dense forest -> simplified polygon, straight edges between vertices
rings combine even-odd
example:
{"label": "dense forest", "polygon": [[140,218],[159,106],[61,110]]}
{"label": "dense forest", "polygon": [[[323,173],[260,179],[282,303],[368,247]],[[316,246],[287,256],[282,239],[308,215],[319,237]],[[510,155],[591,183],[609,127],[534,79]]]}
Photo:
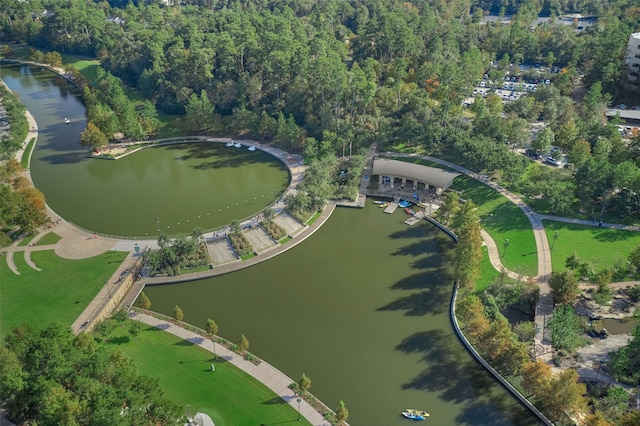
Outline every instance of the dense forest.
{"label": "dense forest", "polygon": [[[417,1],[267,0],[256,2],[201,0],[168,7],[155,2],[98,2],[82,0],[32,0],[28,2],[1,1],[0,13],[0,39],[28,43],[41,49],[98,57],[104,71],[87,96],[90,121],[110,138],[114,128],[135,139],[154,132],[156,117],[153,107],[164,113],[182,115],[186,131],[241,135],[277,143],[289,150],[304,153],[307,160],[344,153],[346,145],[355,154],[376,141],[384,149],[400,142],[482,171],[527,196],[540,201],[538,209],[561,213],[569,210],[637,217],[640,207],[639,138],[623,139],[615,125],[605,123],[604,108],[613,101],[640,105],[638,90],[626,90],[624,60],[629,33],[636,31],[640,10],[636,1],[526,2]],[[494,96],[480,99],[467,110],[462,104],[486,73],[490,79],[525,73],[523,64],[543,64],[550,85],[508,104]],[[530,122],[543,120],[548,126],[538,144],[557,146],[567,153],[571,168],[563,170],[529,166],[531,161],[512,150],[526,145],[532,137]],[[533,25],[539,13],[555,14],[576,11],[598,15],[598,22],[581,30],[551,20],[541,25]],[[137,89],[148,102],[134,109],[115,89],[122,83]],[[482,16],[496,8],[515,13],[509,25],[482,23]],[[106,139],[98,134],[94,140],[104,144]]]}

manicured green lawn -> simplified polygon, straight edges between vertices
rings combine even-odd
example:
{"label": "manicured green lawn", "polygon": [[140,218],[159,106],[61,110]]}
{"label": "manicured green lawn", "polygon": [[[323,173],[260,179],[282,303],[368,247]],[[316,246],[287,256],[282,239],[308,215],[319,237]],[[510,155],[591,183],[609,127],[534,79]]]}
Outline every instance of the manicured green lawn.
{"label": "manicured green lawn", "polygon": [[489,259],[487,247],[483,245],[482,249],[483,257],[481,263],[481,275],[479,279],[475,282],[475,288],[477,292],[482,292],[493,283],[495,279],[499,276],[499,272],[492,266]]}
{"label": "manicured green lawn", "polygon": [[37,242],[36,245],[40,246],[41,245],[49,245],[56,244],[61,238],[59,235],[54,232],[49,232]]}
{"label": "manicured green lawn", "polygon": [[216,371],[211,372],[212,353],[158,329],[145,326],[138,336],[128,338],[127,326],[115,328],[112,334],[112,344],[134,360],[143,374],[158,379],[160,386],[168,397],[178,404],[185,407],[189,404],[196,411],[208,414],[217,426],[293,424],[310,425],[306,420],[298,421],[297,410],[287,404],[277,395],[253,378],[234,366],[220,359],[214,362]]}
{"label": "manicured green lawn", "polygon": [[[529,276],[537,276],[537,251],[532,227],[526,215],[513,203],[496,191],[480,182],[467,176],[461,175],[454,179],[451,189],[461,192],[461,198],[470,199],[477,205],[482,227],[493,237],[502,256],[505,249],[505,240],[509,241],[506,253],[502,258],[503,265],[509,270]],[[449,170],[441,165],[415,158],[406,158],[398,157],[393,159]]]}
{"label": "manicured green lawn", "polygon": [[[452,189],[462,192],[462,199],[470,199],[477,205],[482,227],[492,236],[497,245],[502,257],[502,263],[509,270],[531,276],[537,275],[537,251],[532,227],[526,215],[513,203],[491,188],[467,176],[459,176],[454,181]],[[505,254],[505,243],[508,239],[508,246]]]}
{"label": "manicured green lawn", "polygon": [[27,321],[39,325],[55,322],[71,325],[97,293],[104,283],[115,271],[126,256],[125,252],[107,252],[89,259],[75,260],[60,259],[52,250],[32,252],[31,258],[42,271],[36,271],[26,264],[22,253],[14,253],[14,260],[21,275],[15,275],[6,265],[5,254],[0,260],[3,264],[0,268],[0,342],[11,328]]}
{"label": "manicured green lawn", "polygon": [[[575,252],[582,261],[593,261],[596,271],[612,267],[618,262],[625,266],[629,253],[640,244],[640,232],[627,231],[570,224],[545,220],[544,224],[550,247],[553,246],[552,255],[552,269],[556,272],[565,270],[565,263],[567,258]],[[554,244],[554,235],[557,230],[558,237]]]}
{"label": "manicured green lawn", "polygon": [[70,55],[63,55],[63,63],[70,63],[82,74],[89,84],[94,83],[97,79],[97,69],[100,63],[97,59],[84,59],[80,58]]}

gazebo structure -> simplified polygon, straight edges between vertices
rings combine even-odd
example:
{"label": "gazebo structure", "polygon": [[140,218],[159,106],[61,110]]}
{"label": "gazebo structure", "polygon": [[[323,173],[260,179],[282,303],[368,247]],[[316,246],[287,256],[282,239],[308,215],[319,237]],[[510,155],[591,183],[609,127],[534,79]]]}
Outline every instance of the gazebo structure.
{"label": "gazebo structure", "polygon": [[440,169],[402,161],[395,160],[379,157],[375,157],[373,160],[371,176],[372,191],[381,196],[390,196],[410,194],[420,200],[441,195],[452,183],[455,177],[459,176],[459,174]]}

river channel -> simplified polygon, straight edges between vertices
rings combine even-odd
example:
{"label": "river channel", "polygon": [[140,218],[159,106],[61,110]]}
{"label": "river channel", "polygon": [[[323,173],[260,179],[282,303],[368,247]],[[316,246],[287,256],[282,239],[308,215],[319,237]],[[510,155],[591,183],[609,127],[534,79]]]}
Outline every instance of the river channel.
{"label": "river channel", "polygon": [[[186,321],[202,327],[209,317],[218,322],[220,335],[237,342],[243,333],[249,339],[252,351],[295,379],[305,372],[312,380],[312,392],[333,408],[343,399],[350,411],[351,425],[383,426],[407,424],[399,413],[406,408],[424,409],[432,414],[426,423],[442,426],[469,425],[527,426],[540,424],[536,418],[505,390],[468,354],[455,335],[448,314],[453,283],[449,266],[452,243],[445,235],[425,223],[408,228],[402,221],[407,217],[400,211],[388,216],[369,201],[364,209],[338,208],[318,231],[293,249],[259,265],[219,277],[186,283],[145,288],[154,310],[170,314],[176,304],[184,311]],[[84,124],[82,105],[59,78],[50,73],[30,72],[26,76],[4,68],[3,79],[17,92],[39,123],[41,138],[33,159],[34,180],[40,189],[43,179],[47,184],[45,192],[64,192],[72,179],[85,179],[87,189],[103,183],[104,176],[91,173],[83,152],[77,148],[78,135]],[[140,192],[149,191],[157,174],[172,175],[172,162],[184,161],[173,149],[162,151],[166,157],[139,175],[136,184]],[[85,203],[74,202],[72,221],[80,224],[93,223],[86,217],[95,214]],[[133,201],[122,205],[122,209],[137,210],[155,226],[156,210],[146,204]],[[65,219],[70,210],[62,199],[55,207]],[[105,185],[103,198],[111,197],[119,188]],[[119,161],[93,161],[117,168]],[[67,114],[74,120],[69,126],[60,121]],[[191,212],[196,209],[184,203],[180,209]],[[133,235],[142,233],[132,226]]]}

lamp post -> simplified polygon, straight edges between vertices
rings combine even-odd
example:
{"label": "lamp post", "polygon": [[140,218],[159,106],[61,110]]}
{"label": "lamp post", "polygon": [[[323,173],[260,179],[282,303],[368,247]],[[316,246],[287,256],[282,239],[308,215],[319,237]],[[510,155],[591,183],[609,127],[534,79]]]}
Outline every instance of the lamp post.
{"label": "lamp post", "polygon": [[299,397],[297,398],[298,408],[298,419],[296,420],[301,421],[300,408],[301,398]]}
{"label": "lamp post", "polygon": [[509,245],[510,244],[509,239],[505,239],[504,244],[504,249],[502,257],[504,257],[506,255],[507,249]]}
{"label": "lamp post", "polygon": [[552,245],[551,250],[553,250],[557,241],[557,240],[559,237],[559,231],[555,231],[555,233],[553,237],[554,240]]}

